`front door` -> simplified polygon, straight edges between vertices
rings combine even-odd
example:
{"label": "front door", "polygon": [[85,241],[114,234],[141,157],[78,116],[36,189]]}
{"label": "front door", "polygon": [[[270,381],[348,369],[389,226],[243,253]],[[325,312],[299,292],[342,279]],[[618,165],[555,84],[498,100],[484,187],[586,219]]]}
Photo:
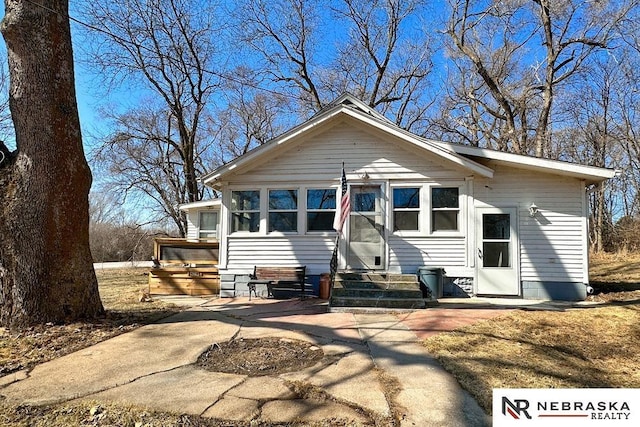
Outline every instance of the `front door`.
{"label": "front door", "polygon": [[520,295],[520,286],[518,278],[518,269],[516,221],[516,208],[480,208],[476,210],[477,216],[476,238],[477,242],[477,293],[483,295],[494,295],[515,296]]}
{"label": "front door", "polygon": [[349,219],[349,229],[347,253],[347,268],[355,270],[377,270],[385,268],[385,260],[384,219],[381,187],[377,185],[352,185],[350,189],[351,199],[351,211]]}

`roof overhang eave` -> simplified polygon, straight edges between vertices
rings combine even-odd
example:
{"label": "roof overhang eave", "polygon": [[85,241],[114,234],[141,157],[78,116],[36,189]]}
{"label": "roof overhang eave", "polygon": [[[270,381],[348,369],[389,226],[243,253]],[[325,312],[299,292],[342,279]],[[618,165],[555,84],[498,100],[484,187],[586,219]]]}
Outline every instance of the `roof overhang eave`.
{"label": "roof overhang eave", "polygon": [[202,208],[207,207],[213,207],[221,205],[221,200],[218,198],[214,198],[216,199],[203,200],[196,202],[181,204],[178,206],[179,210],[184,211],[188,211],[192,209]]}
{"label": "roof overhang eave", "polygon": [[583,180],[588,184],[592,184],[602,182],[608,179],[615,177],[618,172],[613,169],[582,165],[562,161],[546,159],[497,151],[476,147],[457,145],[449,145],[457,154],[479,157],[501,164],[518,167],[523,169],[571,177]]}

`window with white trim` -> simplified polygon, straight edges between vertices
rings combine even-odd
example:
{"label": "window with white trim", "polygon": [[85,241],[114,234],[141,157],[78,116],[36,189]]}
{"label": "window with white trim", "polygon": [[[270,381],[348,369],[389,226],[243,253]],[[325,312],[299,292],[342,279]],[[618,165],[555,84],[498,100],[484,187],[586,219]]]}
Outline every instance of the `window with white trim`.
{"label": "window with white trim", "polygon": [[231,202],[231,232],[258,232],[260,224],[260,190],[242,190],[240,191],[232,191]]}
{"label": "window with white trim", "polygon": [[278,189],[276,190],[269,190],[268,207],[268,228],[269,232],[297,232],[298,228],[298,189]]}
{"label": "window with white trim", "polygon": [[393,231],[420,231],[420,187],[397,187],[393,189]]}
{"label": "window with white trim", "polygon": [[218,217],[218,211],[199,211],[199,239],[217,239]]}
{"label": "window with white trim", "polygon": [[460,231],[460,208],[459,187],[431,187],[431,226],[432,232],[443,231]]}
{"label": "window with white trim", "polygon": [[336,210],[336,188],[331,189],[307,189],[307,197],[306,202],[307,214],[307,232],[333,231],[333,222]]}

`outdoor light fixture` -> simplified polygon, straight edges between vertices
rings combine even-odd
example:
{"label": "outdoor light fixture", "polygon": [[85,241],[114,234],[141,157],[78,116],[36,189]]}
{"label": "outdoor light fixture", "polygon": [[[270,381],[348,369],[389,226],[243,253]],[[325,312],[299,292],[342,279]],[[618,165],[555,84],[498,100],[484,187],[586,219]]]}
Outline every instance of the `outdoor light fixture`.
{"label": "outdoor light fixture", "polygon": [[532,203],[529,207],[529,215],[534,218],[539,211],[539,210],[536,204],[534,203]]}

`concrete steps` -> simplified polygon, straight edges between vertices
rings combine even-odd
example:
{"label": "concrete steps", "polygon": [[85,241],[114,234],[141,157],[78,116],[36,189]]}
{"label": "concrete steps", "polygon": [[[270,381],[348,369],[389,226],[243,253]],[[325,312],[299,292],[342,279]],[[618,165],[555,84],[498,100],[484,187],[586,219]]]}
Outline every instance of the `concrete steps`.
{"label": "concrete steps", "polygon": [[330,308],[351,307],[349,308],[362,307],[405,309],[417,309],[425,308],[426,304],[416,275],[369,273],[337,273],[330,301]]}

